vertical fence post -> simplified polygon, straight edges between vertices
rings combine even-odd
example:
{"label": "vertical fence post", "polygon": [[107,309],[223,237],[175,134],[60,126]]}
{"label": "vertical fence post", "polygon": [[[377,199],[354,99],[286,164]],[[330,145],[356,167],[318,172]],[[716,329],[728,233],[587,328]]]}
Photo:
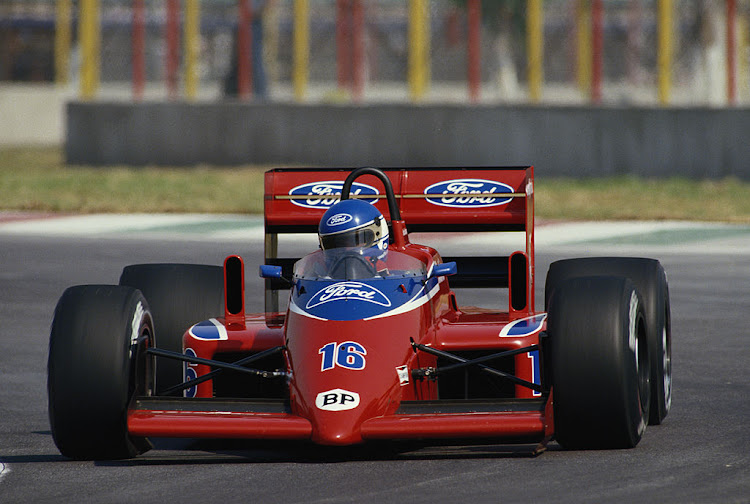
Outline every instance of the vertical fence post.
{"label": "vertical fence post", "polygon": [[726,0],[726,57],[727,63],[726,67],[727,75],[727,100],[729,105],[736,105],[736,75],[737,71],[736,56],[736,0]]}
{"label": "vertical fence post", "polygon": [[481,69],[481,0],[468,0],[467,7],[467,20],[468,28],[467,41],[468,79],[469,95],[471,102],[477,103],[480,97]]}
{"label": "vertical fence post", "polygon": [[132,87],[133,97],[136,101],[140,101],[143,97],[145,76],[145,61],[144,57],[145,45],[145,13],[144,0],[133,0],[132,11]]}
{"label": "vertical fence post", "polygon": [[172,99],[176,98],[178,90],[177,87],[179,60],[179,0],[167,0],[166,7],[166,46],[165,59],[167,92],[168,98]]}
{"label": "vertical fence post", "polygon": [[355,101],[360,101],[363,95],[365,75],[364,60],[364,38],[365,34],[364,11],[362,0],[351,0],[352,4],[352,60],[353,94]]}
{"label": "vertical fence post", "polygon": [[750,56],[750,26],[748,23],[747,13],[744,13],[737,18],[738,39],[737,42],[739,55],[737,68],[738,80],[737,84],[738,92],[738,99],[746,99],[750,91],[750,67],[748,59]]}
{"label": "vertical fence post", "polygon": [[673,53],[673,11],[672,0],[658,0],[658,50],[657,55],[658,77],[658,100],[661,105],[668,105],[671,95],[671,73]]}
{"label": "vertical fence post", "polygon": [[337,82],[340,92],[349,86],[351,78],[350,63],[351,65],[351,48],[349,43],[350,37],[350,23],[349,8],[351,0],[336,0],[336,14],[335,18],[336,30],[336,48]]}
{"label": "vertical fence post", "polygon": [[602,0],[592,0],[592,75],[591,98],[592,102],[596,104],[601,103],[602,97],[603,63],[603,40],[604,18],[604,10]]}
{"label": "vertical fence post", "polygon": [[67,84],[69,75],[69,59],[72,37],[71,33],[72,9],[71,0],[57,0],[56,6],[54,51],[55,59],[55,80],[57,84]]}
{"label": "vertical fence post", "polygon": [[184,79],[185,87],[185,95],[188,99],[193,100],[197,98],[199,79],[199,66],[201,39],[200,38],[200,0],[185,0],[185,23],[184,27],[185,51],[185,75]]}
{"label": "vertical fence post", "polygon": [[81,59],[81,97],[85,100],[93,99],[98,91],[100,80],[100,39],[101,35],[100,28],[100,21],[99,0],[80,0],[79,6]]}
{"label": "vertical fence post", "polygon": [[579,89],[584,95],[589,96],[591,92],[591,65],[593,61],[591,34],[592,36],[591,23],[590,0],[577,0],[575,5],[576,45],[576,79]]}
{"label": "vertical fence post", "polygon": [[540,101],[542,94],[543,70],[543,17],[542,0],[527,0],[527,14],[526,18],[527,26],[527,67],[529,86],[529,96],[531,101],[535,103]]}
{"label": "vertical fence post", "polygon": [[238,95],[241,99],[246,100],[250,98],[252,94],[252,53],[251,49],[252,39],[252,28],[251,26],[253,13],[251,9],[250,0],[238,0],[238,19],[236,45],[237,63],[237,91]]}
{"label": "vertical fence post", "polygon": [[294,19],[293,42],[294,47],[293,76],[294,94],[297,101],[304,100],[307,90],[309,70],[309,7],[308,0],[294,0]]}
{"label": "vertical fence post", "polygon": [[428,0],[409,0],[409,87],[411,99],[416,101],[423,98],[427,90],[429,78],[429,13]]}

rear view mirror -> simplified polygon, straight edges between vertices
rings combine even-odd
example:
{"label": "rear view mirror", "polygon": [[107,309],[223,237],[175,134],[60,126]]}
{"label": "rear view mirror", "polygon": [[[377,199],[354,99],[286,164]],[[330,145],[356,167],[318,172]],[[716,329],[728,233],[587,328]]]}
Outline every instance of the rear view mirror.
{"label": "rear view mirror", "polygon": [[446,276],[453,275],[457,273],[457,265],[455,261],[450,262],[438,264],[433,266],[432,271],[430,278],[442,276]]}
{"label": "rear view mirror", "polygon": [[259,276],[262,278],[282,278],[282,266],[266,265],[260,265],[259,270]]}

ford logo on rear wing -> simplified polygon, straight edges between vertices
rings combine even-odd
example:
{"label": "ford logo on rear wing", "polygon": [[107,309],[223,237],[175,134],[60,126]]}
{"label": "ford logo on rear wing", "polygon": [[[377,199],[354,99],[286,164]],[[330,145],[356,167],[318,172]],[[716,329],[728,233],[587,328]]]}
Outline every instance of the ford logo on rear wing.
{"label": "ford logo on rear wing", "polygon": [[[339,201],[344,182],[342,181],[321,181],[317,182],[308,183],[294,187],[289,191],[289,195],[295,197],[290,201],[295,205],[307,208],[326,210]],[[349,197],[375,196],[379,195],[379,191],[375,188],[365,184],[353,182]],[[370,203],[375,203],[377,198],[361,198]],[[309,196],[309,198],[304,198],[304,196]]]}
{"label": "ford logo on rear wing", "polygon": [[468,208],[488,207],[506,204],[514,198],[508,197],[502,197],[502,193],[513,193],[514,189],[506,184],[494,181],[479,179],[454,179],[433,184],[424,189],[424,194],[428,196],[436,195],[425,199],[429,202],[436,205],[458,208]]}

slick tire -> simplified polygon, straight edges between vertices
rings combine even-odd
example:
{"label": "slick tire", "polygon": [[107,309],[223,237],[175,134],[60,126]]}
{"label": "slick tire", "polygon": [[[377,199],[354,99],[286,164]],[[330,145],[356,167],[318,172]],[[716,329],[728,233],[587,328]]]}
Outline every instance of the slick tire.
{"label": "slick tire", "polygon": [[566,281],[556,288],[550,301],[547,326],[549,339],[551,379],[554,410],[555,438],[562,447],[568,449],[601,449],[632,448],[639,442],[648,422],[650,387],[650,371],[642,301],[632,282],[624,277],[580,277]]}
{"label": "slick tire", "polygon": [[104,460],[130,458],[148,450],[151,446],[147,439],[129,436],[127,428],[127,408],[133,396],[150,394],[150,368],[154,361],[146,355],[145,349],[153,343],[154,330],[148,304],[140,292],[133,288],[107,285],[85,285],[68,288],[61,297],[56,307],[50,335],[48,367],[48,409],[53,438],[61,453],[68,458],[87,460]]}
{"label": "slick tire", "polygon": [[643,300],[644,311],[651,364],[651,399],[649,425],[661,424],[670,410],[672,397],[671,328],[670,298],[667,277],[664,269],[658,260],[642,258],[600,257],[563,260],[552,263],[548,272],[545,287],[545,303],[548,307],[550,298],[556,287],[569,278],[593,275],[607,275],[627,277],[633,282]]}
{"label": "slick tire", "polygon": [[[120,277],[119,284],[139,289],[148,301],[154,320],[156,335],[155,341],[158,348],[182,353],[182,338],[185,332],[191,325],[210,318],[224,316],[224,289],[223,270],[222,266],[186,264],[139,264],[125,267]],[[156,386],[158,392],[183,382],[183,363],[173,359],[159,358],[156,368]]]}

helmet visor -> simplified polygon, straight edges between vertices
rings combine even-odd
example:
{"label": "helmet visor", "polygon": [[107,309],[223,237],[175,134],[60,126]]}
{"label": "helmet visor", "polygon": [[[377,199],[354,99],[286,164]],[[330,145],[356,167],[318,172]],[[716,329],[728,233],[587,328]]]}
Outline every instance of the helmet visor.
{"label": "helmet visor", "polygon": [[377,239],[375,231],[372,225],[366,227],[350,230],[345,232],[321,236],[320,239],[321,245],[324,250],[328,250],[336,248],[368,247],[375,243]]}

